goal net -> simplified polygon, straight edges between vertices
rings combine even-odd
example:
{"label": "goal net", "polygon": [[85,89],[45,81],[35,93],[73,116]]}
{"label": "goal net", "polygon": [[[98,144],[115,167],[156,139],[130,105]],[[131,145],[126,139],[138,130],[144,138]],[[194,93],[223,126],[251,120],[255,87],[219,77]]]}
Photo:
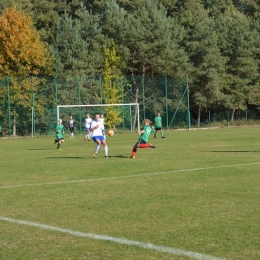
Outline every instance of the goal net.
{"label": "goal net", "polygon": [[140,126],[139,103],[126,103],[124,104],[104,104],[82,105],[57,105],[57,119],[61,118],[63,121],[63,125],[64,123],[65,127],[71,115],[76,122],[77,131],[80,133],[85,132],[85,127],[84,122],[87,112],[92,119],[95,113],[100,113],[104,114],[105,122],[105,127],[108,131],[108,128],[125,131],[130,131],[132,132],[136,130],[139,132],[140,130]]}

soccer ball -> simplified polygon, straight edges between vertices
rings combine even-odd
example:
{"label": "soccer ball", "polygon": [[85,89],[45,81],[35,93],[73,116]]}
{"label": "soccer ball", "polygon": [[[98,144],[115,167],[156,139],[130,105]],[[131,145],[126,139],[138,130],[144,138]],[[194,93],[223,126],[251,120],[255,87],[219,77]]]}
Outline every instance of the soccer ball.
{"label": "soccer ball", "polygon": [[108,135],[109,136],[113,136],[114,135],[114,131],[111,129],[107,131]]}

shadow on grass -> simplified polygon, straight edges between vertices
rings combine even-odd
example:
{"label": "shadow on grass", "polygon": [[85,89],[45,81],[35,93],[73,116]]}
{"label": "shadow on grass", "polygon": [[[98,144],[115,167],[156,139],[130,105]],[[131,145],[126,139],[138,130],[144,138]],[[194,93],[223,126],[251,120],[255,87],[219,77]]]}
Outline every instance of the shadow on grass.
{"label": "shadow on grass", "polygon": [[83,157],[71,156],[61,156],[57,157],[44,157],[47,159],[63,159],[61,158],[66,159],[84,159],[87,157]]}
{"label": "shadow on grass", "polygon": [[122,155],[118,155],[110,156],[109,154],[109,158],[129,158],[129,156]]}
{"label": "shadow on grass", "polygon": [[[60,158],[69,159],[79,159],[94,158],[92,159],[104,158],[104,156],[97,156],[97,158],[90,157],[88,156],[84,157],[74,156],[54,156],[52,157],[44,157],[47,159],[62,159]],[[116,155],[112,156],[109,156],[109,158],[129,158],[128,156],[122,155]]]}
{"label": "shadow on grass", "polygon": [[35,148],[33,149],[26,149],[29,150],[35,151],[33,150],[37,151],[44,150],[42,151],[54,150],[52,149],[45,149],[39,148]]}

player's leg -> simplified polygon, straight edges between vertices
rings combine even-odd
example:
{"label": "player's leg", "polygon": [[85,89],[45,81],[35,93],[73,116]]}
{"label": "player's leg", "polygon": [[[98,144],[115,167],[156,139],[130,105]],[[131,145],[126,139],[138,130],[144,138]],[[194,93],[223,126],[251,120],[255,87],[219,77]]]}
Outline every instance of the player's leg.
{"label": "player's leg", "polygon": [[105,137],[103,137],[105,138],[101,141],[104,148],[104,152],[105,158],[108,158],[108,148]]}
{"label": "player's leg", "polygon": [[89,142],[90,140],[90,132],[88,128],[86,135],[86,138]]}
{"label": "player's leg", "polygon": [[132,151],[130,159],[131,158],[135,158],[137,151],[137,149],[138,143],[136,143],[133,148]]}
{"label": "player's leg", "polygon": [[143,148],[155,148],[155,146],[154,145],[150,143],[149,144],[145,143],[147,144],[140,144],[140,146],[138,147]]}
{"label": "player's leg", "polygon": [[146,142],[142,139],[139,139],[135,145],[134,146],[132,150],[132,153],[130,158],[133,158],[134,159],[136,155],[137,151],[137,148],[140,148],[140,145]]}
{"label": "player's leg", "polygon": [[62,149],[60,147],[61,143],[64,143],[64,139],[62,138],[58,140],[57,149]]}
{"label": "player's leg", "polygon": [[160,131],[161,133],[161,138],[165,138],[164,133],[162,129],[162,127]]}
{"label": "player's leg", "polygon": [[86,130],[84,138],[84,143],[86,141],[87,137],[87,130]]}
{"label": "player's leg", "polygon": [[58,142],[58,138],[56,137],[55,136],[54,145]]}
{"label": "player's leg", "polygon": [[97,156],[97,154],[99,150],[101,142],[99,137],[93,137],[93,140],[96,144],[94,151],[94,158],[98,157]]}
{"label": "player's leg", "polygon": [[154,138],[156,138],[156,134],[158,130],[156,127],[154,133]]}

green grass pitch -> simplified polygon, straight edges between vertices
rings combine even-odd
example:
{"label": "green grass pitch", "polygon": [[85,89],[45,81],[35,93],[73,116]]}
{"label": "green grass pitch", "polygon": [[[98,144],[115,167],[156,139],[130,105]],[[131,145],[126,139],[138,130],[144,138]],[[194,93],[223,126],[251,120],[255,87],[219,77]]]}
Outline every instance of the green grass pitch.
{"label": "green grass pitch", "polygon": [[129,159],[132,148],[138,138],[137,133],[117,133],[112,137],[107,137],[110,159],[104,159],[103,147],[100,148],[97,158],[93,158],[94,142],[83,142],[83,135],[78,135],[71,139],[65,133],[65,141],[60,152],[53,143],[54,137],[18,138],[0,139],[0,259],[87,259],[102,260],[107,259],[176,260],[201,259],[260,260],[260,206],[259,202],[260,188],[260,128],[256,126],[205,130],[177,131],[165,131],[165,140],[158,134],[155,140],[152,135],[149,141],[155,145],[156,149],[138,149],[136,159]]}

